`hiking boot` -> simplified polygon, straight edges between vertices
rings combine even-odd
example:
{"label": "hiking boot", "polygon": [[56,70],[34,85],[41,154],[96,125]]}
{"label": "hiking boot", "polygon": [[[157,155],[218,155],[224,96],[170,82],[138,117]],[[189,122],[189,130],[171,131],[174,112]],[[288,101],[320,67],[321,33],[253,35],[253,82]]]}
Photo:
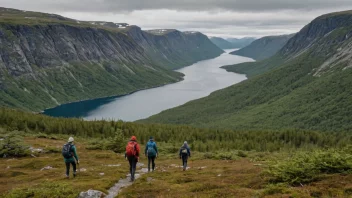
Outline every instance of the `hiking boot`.
{"label": "hiking boot", "polygon": [[76,174],[73,174],[74,179],[76,176]]}

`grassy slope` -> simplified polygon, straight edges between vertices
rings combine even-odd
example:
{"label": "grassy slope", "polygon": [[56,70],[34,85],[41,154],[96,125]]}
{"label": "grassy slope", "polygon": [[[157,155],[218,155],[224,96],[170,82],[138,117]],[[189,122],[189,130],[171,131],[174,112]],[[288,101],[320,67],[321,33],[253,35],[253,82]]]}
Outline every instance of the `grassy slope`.
{"label": "grassy slope", "polygon": [[319,77],[312,76],[311,72],[325,62],[332,52],[351,41],[342,39],[351,28],[347,27],[336,31],[323,38],[316,46],[296,58],[286,61],[277,55],[270,59],[257,63],[248,63],[242,64],[231,70],[249,74],[251,79],[241,83],[213,93],[208,97],[187,103],[181,106],[161,113],[144,120],[144,122],[152,122],[181,124],[190,124],[196,126],[207,127],[259,129],[288,128],[300,128],[321,130],[352,131],[352,125],[350,119],[352,115],[352,100],[349,99],[352,94],[352,77],[352,69],[341,70],[346,66],[346,62],[341,63]]}
{"label": "grassy slope", "polygon": [[[204,159],[196,152],[189,161],[190,170],[184,172],[179,168],[180,160],[175,158],[175,154],[163,154],[156,160],[157,168],[155,172],[143,175],[130,187],[123,189],[119,197],[212,197],[216,196],[227,197],[235,195],[239,197],[281,197],[286,196],[309,197],[317,193],[321,196],[335,197],[351,195],[352,175],[333,174],[329,175],[322,175],[318,181],[307,185],[295,187],[286,185],[269,185],[263,170],[267,160],[275,156],[279,157],[283,154],[252,153],[246,158],[238,158],[234,160],[216,160]],[[121,154],[116,154],[110,151],[90,150],[85,149],[86,139],[76,138],[76,144],[81,163],[79,168],[87,170],[79,172],[77,178],[66,180],[64,174],[65,169],[60,150],[65,141],[61,137],[56,140],[27,136],[24,142],[36,148],[44,148],[44,150],[51,150],[51,153],[36,154],[37,158],[29,157],[13,159],[0,158],[0,197],[16,198],[29,197],[77,197],[79,192],[94,189],[105,192],[121,178],[125,178],[128,173],[128,165]],[[50,166],[54,169],[40,171],[45,166]],[[143,155],[140,161],[146,165],[147,161]],[[121,166],[105,166],[121,164]],[[103,177],[100,173],[104,173]]]}

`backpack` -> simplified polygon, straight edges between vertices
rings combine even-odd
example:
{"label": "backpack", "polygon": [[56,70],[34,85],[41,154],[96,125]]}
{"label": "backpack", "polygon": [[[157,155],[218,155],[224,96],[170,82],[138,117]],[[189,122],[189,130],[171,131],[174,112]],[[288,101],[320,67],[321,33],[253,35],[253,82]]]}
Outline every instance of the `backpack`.
{"label": "backpack", "polygon": [[130,157],[135,156],[136,156],[136,147],[137,143],[132,141],[128,142],[128,143],[126,147],[126,155]]}
{"label": "backpack", "polygon": [[181,147],[181,151],[182,155],[188,155],[188,149],[183,147],[182,149]]}
{"label": "backpack", "polygon": [[154,156],[156,156],[156,152],[154,148],[155,143],[153,142],[154,143],[148,142],[147,145],[147,155],[151,157]]}
{"label": "backpack", "polygon": [[73,145],[71,144],[65,144],[62,149],[62,153],[63,157],[67,159],[68,158],[69,158],[73,157],[71,149]]}

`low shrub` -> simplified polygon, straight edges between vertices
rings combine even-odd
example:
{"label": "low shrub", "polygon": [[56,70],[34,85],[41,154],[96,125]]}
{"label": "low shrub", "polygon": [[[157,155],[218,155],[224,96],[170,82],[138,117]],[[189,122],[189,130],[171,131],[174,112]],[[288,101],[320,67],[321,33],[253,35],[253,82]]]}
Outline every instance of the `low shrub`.
{"label": "low shrub", "polygon": [[245,152],[240,150],[240,152],[239,150],[237,154],[239,157],[243,157],[244,158],[248,156]]}
{"label": "low shrub", "polygon": [[74,198],[78,196],[78,192],[72,188],[73,187],[68,184],[62,184],[58,183],[44,182],[45,183],[39,185],[30,187],[31,188],[18,189],[14,189],[9,192],[5,197],[10,198],[29,198],[27,197],[36,198],[48,197],[63,198]]}
{"label": "low shrub", "polygon": [[343,150],[328,149],[330,150],[322,150],[311,152],[298,152],[288,159],[283,159],[271,162],[266,171],[266,173],[270,176],[272,181],[277,182],[284,182],[290,184],[295,185],[312,182],[318,178],[320,174],[324,173],[328,174],[341,173],[352,173],[352,155]]}
{"label": "low shrub", "polygon": [[87,147],[86,148],[86,149],[91,150],[111,150],[115,152],[116,153],[121,153],[125,151],[125,147],[127,142],[125,139],[123,134],[121,130],[116,131],[116,132],[114,137],[110,139],[94,139],[89,142]]}
{"label": "low shrub", "polygon": [[280,194],[287,193],[288,191],[287,186],[283,184],[269,184],[269,186],[268,184],[262,193],[262,196],[269,195]]}
{"label": "low shrub", "polygon": [[29,146],[25,145],[23,141],[23,138],[19,136],[14,134],[15,133],[10,133],[2,138],[0,141],[0,157],[5,157],[3,158],[10,157],[22,157],[30,155],[30,153]]}

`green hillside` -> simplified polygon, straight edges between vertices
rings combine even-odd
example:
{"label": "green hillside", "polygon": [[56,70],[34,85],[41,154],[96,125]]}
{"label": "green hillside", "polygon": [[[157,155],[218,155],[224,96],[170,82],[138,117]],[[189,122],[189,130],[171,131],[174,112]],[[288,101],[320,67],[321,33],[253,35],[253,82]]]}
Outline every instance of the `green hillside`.
{"label": "green hillside", "polygon": [[230,54],[249,57],[254,59],[257,60],[263,60],[272,56],[278,52],[287,42],[288,40],[294,36],[294,33],[289,35],[271,36],[267,36],[256,40],[254,41],[249,45],[243,48],[236,51],[230,53]]}
{"label": "green hillside", "polygon": [[352,102],[351,98],[352,92],[352,70],[350,65],[351,57],[351,32],[352,12],[342,12],[319,17],[306,26],[297,34],[273,57],[264,61],[255,63],[248,63],[225,67],[229,70],[248,74],[250,79],[241,83],[213,93],[208,97],[193,101],[181,106],[161,113],[143,121],[151,122],[181,124],[190,124],[195,126],[208,127],[242,129],[271,129],[294,128],[337,131],[352,131]]}
{"label": "green hillside", "polygon": [[25,11],[0,7],[0,105],[36,112],[65,103],[83,100],[127,94],[138,90],[160,86],[182,80],[183,74],[171,70],[194,64],[198,61],[219,56],[223,51],[215,46],[206,36],[198,32],[182,32],[174,30],[163,35],[156,35],[141,30],[141,28],[123,23],[117,23],[97,21],[80,21],[63,17],[59,15]]}

